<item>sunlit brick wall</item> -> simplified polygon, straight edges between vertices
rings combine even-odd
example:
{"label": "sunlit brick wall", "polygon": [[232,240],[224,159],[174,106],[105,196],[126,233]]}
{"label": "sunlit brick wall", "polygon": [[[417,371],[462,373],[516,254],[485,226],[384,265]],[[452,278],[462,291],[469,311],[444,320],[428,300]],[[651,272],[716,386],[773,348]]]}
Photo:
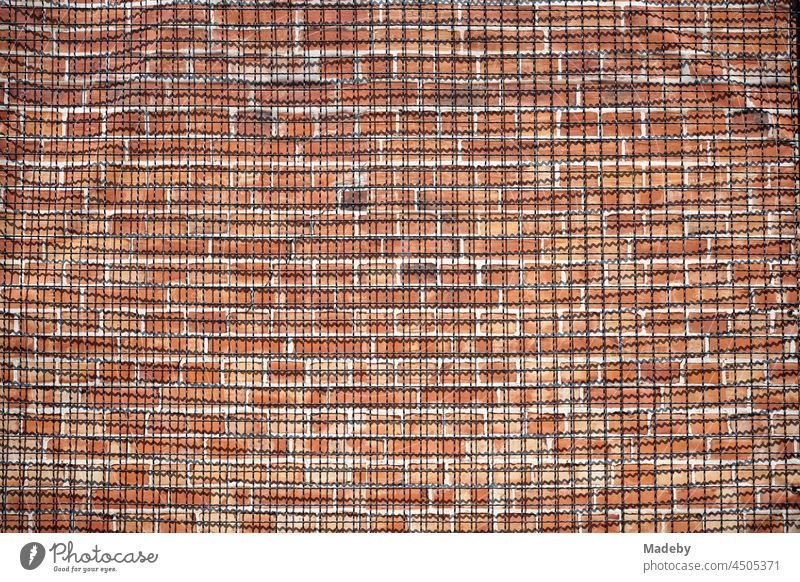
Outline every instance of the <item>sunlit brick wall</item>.
{"label": "sunlit brick wall", "polygon": [[314,2],[72,3],[59,6],[15,0],[0,4],[0,226],[3,246],[0,417],[0,525],[9,531],[298,531],[782,531],[800,528],[800,445],[798,441],[798,128],[796,18],[789,0],[429,2]]}

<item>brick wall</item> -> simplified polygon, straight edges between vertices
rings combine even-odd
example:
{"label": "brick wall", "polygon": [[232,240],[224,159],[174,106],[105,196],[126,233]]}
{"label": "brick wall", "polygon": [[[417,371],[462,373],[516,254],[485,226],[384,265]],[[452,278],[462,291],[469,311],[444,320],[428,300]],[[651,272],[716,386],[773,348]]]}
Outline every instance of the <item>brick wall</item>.
{"label": "brick wall", "polygon": [[0,4],[0,204],[3,250],[0,417],[0,525],[9,531],[296,531],[782,531],[800,528],[797,325],[798,210],[796,20],[788,0],[429,2],[196,2],[176,5],[13,2]]}

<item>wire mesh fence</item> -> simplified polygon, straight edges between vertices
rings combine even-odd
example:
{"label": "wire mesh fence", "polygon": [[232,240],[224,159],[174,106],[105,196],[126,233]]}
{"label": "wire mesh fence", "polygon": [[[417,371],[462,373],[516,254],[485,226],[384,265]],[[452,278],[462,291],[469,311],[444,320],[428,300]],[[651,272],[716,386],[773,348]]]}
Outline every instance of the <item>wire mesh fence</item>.
{"label": "wire mesh fence", "polygon": [[786,531],[800,527],[800,470],[798,360],[798,138],[797,5],[789,0],[396,2],[38,2],[0,1],[0,197],[3,251],[0,419],[0,523],[5,531]]}

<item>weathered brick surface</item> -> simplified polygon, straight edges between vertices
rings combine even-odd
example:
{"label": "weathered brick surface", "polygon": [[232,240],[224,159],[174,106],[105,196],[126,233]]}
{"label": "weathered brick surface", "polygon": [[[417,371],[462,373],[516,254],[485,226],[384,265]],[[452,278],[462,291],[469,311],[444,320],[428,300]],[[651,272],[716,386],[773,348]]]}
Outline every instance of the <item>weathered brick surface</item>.
{"label": "weathered brick surface", "polygon": [[0,417],[0,522],[3,530],[202,531],[782,531],[800,528],[800,468],[798,362],[798,129],[796,19],[790,0],[451,2],[227,2],[67,4],[14,0],[0,4],[0,220],[3,250]]}

